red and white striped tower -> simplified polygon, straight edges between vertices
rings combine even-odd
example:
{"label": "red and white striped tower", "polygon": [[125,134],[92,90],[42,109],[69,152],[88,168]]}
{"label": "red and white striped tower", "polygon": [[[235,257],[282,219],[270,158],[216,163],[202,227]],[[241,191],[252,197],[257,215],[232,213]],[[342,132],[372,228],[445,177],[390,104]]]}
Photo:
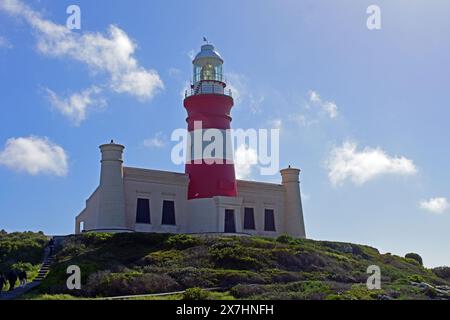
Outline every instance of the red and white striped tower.
{"label": "red and white striped tower", "polygon": [[[189,176],[188,199],[201,199],[219,196],[237,197],[237,191],[234,165],[232,161],[232,155],[227,157],[226,151],[219,155],[220,159],[200,159],[194,150],[204,150],[206,144],[195,139],[194,135],[199,134],[198,130],[217,129],[221,131],[224,137],[229,137],[229,130],[232,119],[230,115],[234,102],[230,91],[226,92],[226,84],[223,74],[223,60],[212,44],[204,44],[193,61],[194,75],[190,93],[186,93],[184,104],[188,114],[187,120],[189,133],[191,137],[191,155],[186,164],[185,171]],[[224,149],[231,146],[223,141]],[[200,123],[203,129],[197,129]]]}

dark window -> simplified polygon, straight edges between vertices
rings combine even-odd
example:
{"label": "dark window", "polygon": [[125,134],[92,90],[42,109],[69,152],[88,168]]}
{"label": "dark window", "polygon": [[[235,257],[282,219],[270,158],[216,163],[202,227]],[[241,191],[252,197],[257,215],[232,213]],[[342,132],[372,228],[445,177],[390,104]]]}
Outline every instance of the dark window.
{"label": "dark window", "polygon": [[163,225],[176,225],[175,214],[175,205],[174,201],[170,201],[164,200],[163,203],[162,222]]}
{"label": "dark window", "polygon": [[151,223],[150,212],[150,203],[149,199],[137,199],[136,221],[136,223],[149,224]]}
{"label": "dark window", "polygon": [[275,226],[274,210],[270,209],[266,209],[265,212],[265,225],[264,230],[267,231],[276,231]]}
{"label": "dark window", "polygon": [[224,232],[227,233],[235,233],[236,231],[234,214],[234,210],[225,209],[225,225]]}
{"label": "dark window", "polygon": [[244,213],[244,229],[250,230],[254,230],[255,228],[254,209],[252,208],[245,208]]}

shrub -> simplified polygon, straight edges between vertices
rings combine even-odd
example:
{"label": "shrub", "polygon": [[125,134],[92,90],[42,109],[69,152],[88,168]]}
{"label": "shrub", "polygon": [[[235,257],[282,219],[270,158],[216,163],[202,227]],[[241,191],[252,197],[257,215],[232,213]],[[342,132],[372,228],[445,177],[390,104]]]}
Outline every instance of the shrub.
{"label": "shrub", "polygon": [[140,274],[136,272],[124,273],[112,273],[109,271],[101,271],[95,273],[90,276],[86,286],[87,293],[91,296],[109,296],[132,295],[156,293],[164,293],[180,289],[178,283],[166,274],[152,274],[148,273],[144,274]]}
{"label": "shrub", "polygon": [[271,281],[277,283],[284,283],[293,282],[297,281],[304,280],[305,276],[301,273],[295,272],[291,272],[278,269],[269,269],[264,272]]}
{"label": "shrub", "polygon": [[163,251],[159,251],[153,252],[141,259],[139,263],[146,265],[153,265],[162,267],[179,266],[181,261],[183,256],[181,252],[177,250],[169,250]]}
{"label": "shrub", "polygon": [[176,235],[173,235],[168,238],[166,242],[167,245],[172,248],[180,249],[180,250],[196,246],[200,244],[201,243],[200,239],[194,237],[190,235],[180,234]]}
{"label": "shrub", "polygon": [[262,285],[245,285],[239,284],[231,289],[230,292],[233,296],[239,299],[248,299],[248,298],[262,294],[265,291]]}
{"label": "shrub", "polygon": [[256,272],[245,270],[217,270],[211,269],[206,275],[214,285],[222,287],[230,287],[234,286],[238,284],[261,284],[266,283],[268,279],[264,278],[262,274]]}
{"label": "shrub", "polygon": [[79,256],[86,252],[87,250],[86,245],[82,243],[68,242],[59,253],[62,256],[66,256],[74,257]]}
{"label": "shrub", "polygon": [[276,240],[277,242],[285,244],[289,244],[294,243],[294,238],[291,236],[287,234],[282,234],[284,235],[280,235]]}
{"label": "shrub", "polygon": [[209,292],[206,291],[200,288],[188,288],[183,294],[183,300],[206,300],[210,296]]}
{"label": "shrub", "polygon": [[361,285],[359,284],[357,285],[353,285],[350,289],[345,292],[341,294],[335,295],[337,294],[331,294],[326,297],[326,299],[331,300],[377,300],[379,295],[383,293],[383,291],[381,290],[370,290],[365,287],[365,285]]}
{"label": "shrub", "polygon": [[408,278],[408,279],[410,282],[414,282],[419,283],[424,282],[424,280],[422,276],[418,275],[410,275]]}
{"label": "shrub", "polygon": [[5,272],[10,269],[12,265],[19,262],[35,264],[39,264],[43,258],[43,250],[48,241],[46,236],[41,232],[35,233],[31,232],[15,233],[0,232],[0,272]]}
{"label": "shrub", "polygon": [[180,289],[179,284],[173,279],[169,276],[165,274],[143,274],[132,279],[130,283],[130,289],[134,292],[133,294],[158,293],[162,293],[174,291]]}
{"label": "shrub", "polygon": [[248,269],[257,270],[262,267],[262,261],[255,258],[250,255],[250,250],[239,245],[234,246],[213,246],[209,251],[213,260],[217,266],[222,268],[239,269]]}
{"label": "shrub", "polygon": [[293,271],[316,271],[317,269],[326,265],[325,261],[323,257],[316,253],[297,253],[290,249],[279,249],[271,251],[278,264],[288,270]]}
{"label": "shrub", "polygon": [[231,293],[238,298],[249,299],[247,298],[270,300],[274,299],[287,300],[299,300],[297,299],[306,300],[304,299],[313,300],[321,300],[333,292],[328,284],[318,281],[302,281],[298,282],[294,282],[286,284],[255,285],[239,285],[231,289]]}
{"label": "shrub", "polygon": [[[210,287],[216,285],[208,278],[211,277],[211,273],[204,269],[200,269],[192,267],[186,267],[188,268],[178,269],[168,274],[174,279],[182,286],[186,288],[193,287]],[[212,279],[215,280],[217,279]]]}
{"label": "shrub", "polygon": [[110,233],[91,232],[87,232],[82,234],[82,241],[88,245],[91,245],[100,244],[112,238],[114,234]]}
{"label": "shrub", "polygon": [[415,253],[409,253],[405,255],[405,258],[412,259],[416,261],[422,266],[423,266],[423,261],[420,255]]}

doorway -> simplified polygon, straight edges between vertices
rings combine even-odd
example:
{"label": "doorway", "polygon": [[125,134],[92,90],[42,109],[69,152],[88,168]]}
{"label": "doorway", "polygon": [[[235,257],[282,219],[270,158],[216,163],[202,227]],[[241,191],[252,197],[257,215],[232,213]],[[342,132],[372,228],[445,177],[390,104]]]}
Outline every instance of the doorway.
{"label": "doorway", "polygon": [[225,212],[225,221],[224,232],[227,233],[236,233],[235,218],[234,214],[234,210],[228,209],[226,209]]}

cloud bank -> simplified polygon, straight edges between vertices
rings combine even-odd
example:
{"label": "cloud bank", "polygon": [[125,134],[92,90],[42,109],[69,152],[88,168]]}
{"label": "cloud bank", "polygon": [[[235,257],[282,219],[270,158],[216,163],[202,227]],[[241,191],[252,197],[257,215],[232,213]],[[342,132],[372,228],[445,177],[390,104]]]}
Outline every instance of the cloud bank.
{"label": "cloud bank", "polygon": [[333,148],[326,163],[328,171],[328,175],[331,183],[335,186],[343,184],[347,179],[357,185],[361,185],[380,176],[387,175],[413,175],[418,171],[413,161],[404,157],[395,157],[389,156],[386,152],[379,148],[373,148],[367,147],[359,151],[356,143],[347,141],[342,146]]}
{"label": "cloud bank", "polygon": [[421,201],[420,204],[420,208],[429,212],[437,214],[442,214],[448,211],[450,207],[450,205],[448,201],[445,197],[439,197],[435,198],[432,198],[428,200]]}
{"label": "cloud bank", "polygon": [[51,142],[45,137],[30,136],[30,137],[9,138],[4,149],[0,153],[0,165],[2,165],[19,172],[25,172],[32,175],[36,175],[41,173],[46,174],[60,176],[65,176],[68,171],[68,158],[63,148]]}

